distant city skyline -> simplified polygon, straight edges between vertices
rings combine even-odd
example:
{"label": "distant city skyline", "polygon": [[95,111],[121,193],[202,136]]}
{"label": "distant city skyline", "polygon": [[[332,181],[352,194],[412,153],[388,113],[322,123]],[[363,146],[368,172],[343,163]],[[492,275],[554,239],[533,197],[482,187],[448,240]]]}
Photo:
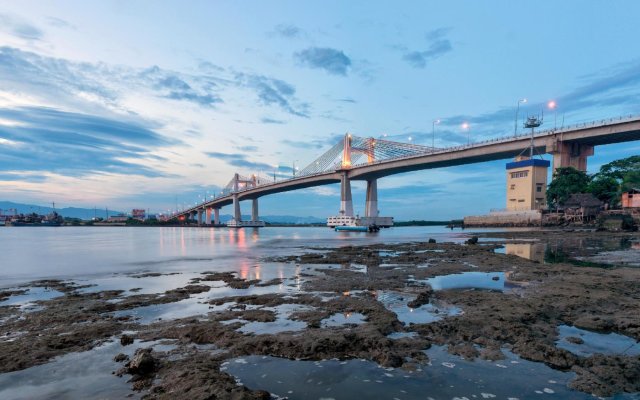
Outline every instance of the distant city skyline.
{"label": "distant city skyline", "polygon": [[[640,113],[640,59],[638,48],[640,3],[631,0],[615,2],[579,1],[525,3],[501,1],[443,3],[411,1],[398,4],[387,1],[322,2],[142,1],[0,1],[0,201],[123,210],[142,208],[158,213],[189,205],[222,189],[234,173],[291,176],[294,165],[303,168],[341,139],[345,132],[425,145],[443,147],[513,135],[515,123],[523,133],[522,118],[544,113],[544,128]],[[418,219],[437,220],[457,218],[505,207],[505,161],[406,173],[378,181],[380,213],[402,220]],[[331,185],[260,198],[260,214],[326,217],[339,211],[339,185]],[[599,147],[588,161],[589,174],[612,160],[640,154],[640,141]],[[364,214],[364,183],[353,182],[354,211]]]}

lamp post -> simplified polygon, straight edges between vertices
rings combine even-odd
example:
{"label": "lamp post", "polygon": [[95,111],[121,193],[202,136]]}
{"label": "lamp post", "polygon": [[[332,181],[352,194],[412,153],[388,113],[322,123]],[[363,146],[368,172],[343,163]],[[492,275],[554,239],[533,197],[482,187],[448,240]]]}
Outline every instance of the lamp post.
{"label": "lamp post", "polygon": [[440,123],[441,122],[440,119],[437,119],[432,121],[432,152],[435,146],[435,125]]}
{"label": "lamp post", "polygon": [[554,111],[554,131],[556,130],[557,126],[557,104],[555,100],[552,100],[548,102],[548,107],[549,109]]}
{"label": "lamp post", "polygon": [[468,146],[470,143],[470,134],[469,123],[465,122],[461,125],[461,127],[462,129],[466,131],[467,131],[468,137]]}
{"label": "lamp post", "polygon": [[517,136],[517,122],[518,118],[519,108],[520,103],[526,103],[528,99],[524,98],[523,99],[519,99],[517,103],[517,106],[515,118],[514,135],[515,136]]}

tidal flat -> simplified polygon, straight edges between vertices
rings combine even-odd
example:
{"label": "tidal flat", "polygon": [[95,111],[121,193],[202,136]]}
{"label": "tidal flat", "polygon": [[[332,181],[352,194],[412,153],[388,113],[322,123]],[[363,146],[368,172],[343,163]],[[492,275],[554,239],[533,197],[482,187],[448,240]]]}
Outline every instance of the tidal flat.
{"label": "tidal flat", "polygon": [[627,258],[602,260],[601,251],[586,246],[580,253],[551,262],[495,252],[508,244],[539,243],[553,238],[589,241],[599,239],[637,243],[638,233],[570,232],[521,232],[509,234],[484,233],[477,244],[415,242],[306,248],[293,254],[270,255],[261,260],[261,277],[213,268],[209,271],[141,272],[119,274],[113,278],[91,281],[49,279],[0,290],[0,398],[168,398],[297,399],[316,398],[349,399],[359,393],[368,398],[530,398],[543,395],[571,398],[637,398],[640,388],[640,272]]}

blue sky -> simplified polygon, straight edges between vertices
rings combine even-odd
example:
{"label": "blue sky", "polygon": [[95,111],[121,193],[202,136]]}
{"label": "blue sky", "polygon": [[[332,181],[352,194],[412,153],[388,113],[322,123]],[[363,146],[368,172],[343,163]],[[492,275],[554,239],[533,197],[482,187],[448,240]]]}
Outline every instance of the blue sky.
{"label": "blue sky", "polygon": [[[640,7],[638,1],[539,1],[535,3],[506,1],[403,2],[379,1],[186,1],[0,1],[0,200],[119,209],[146,208],[160,212],[190,203],[223,187],[235,172],[288,175],[294,163],[302,168],[332,146],[345,132],[376,137],[385,134],[393,140],[431,145],[433,119],[443,120],[436,128],[435,146],[451,146],[468,141],[460,125],[467,121],[472,142],[512,134],[517,100],[526,96],[520,115],[540,112],[551,99],[558,103],[556,116],[546,109],[545,124],[568,124],[640,113],[640,28],[636,20]],[[396,175],[379,181],[380,212],[400,220],[456,218],[504,207],[504,161]],[[261,213],[325,217],[338,212],[339,187],[332,185],[261,198]],[[640,154],[640,142],[598,147],[589,161],[589,172],[614,159]],[[354,182],[354,210],[364,211],[364,186]]]}

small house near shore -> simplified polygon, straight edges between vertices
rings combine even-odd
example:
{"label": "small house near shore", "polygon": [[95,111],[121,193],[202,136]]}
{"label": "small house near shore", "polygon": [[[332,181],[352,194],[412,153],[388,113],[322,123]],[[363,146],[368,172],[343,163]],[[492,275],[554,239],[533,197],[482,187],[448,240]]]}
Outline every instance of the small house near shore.
{"label": "small house near shore", "polygon": [[623,193],[622,194],[621,202],[623,209],[628,208],[640,208],[640,189],[635,188]]}
{"label": "small house near shore", "polygon": [[601,210],[603,205],[601,201],[589,193],[581,193],[577,194],[573,194],[564,202],[563,207],[566,222],[587,222],[595,219]]}

